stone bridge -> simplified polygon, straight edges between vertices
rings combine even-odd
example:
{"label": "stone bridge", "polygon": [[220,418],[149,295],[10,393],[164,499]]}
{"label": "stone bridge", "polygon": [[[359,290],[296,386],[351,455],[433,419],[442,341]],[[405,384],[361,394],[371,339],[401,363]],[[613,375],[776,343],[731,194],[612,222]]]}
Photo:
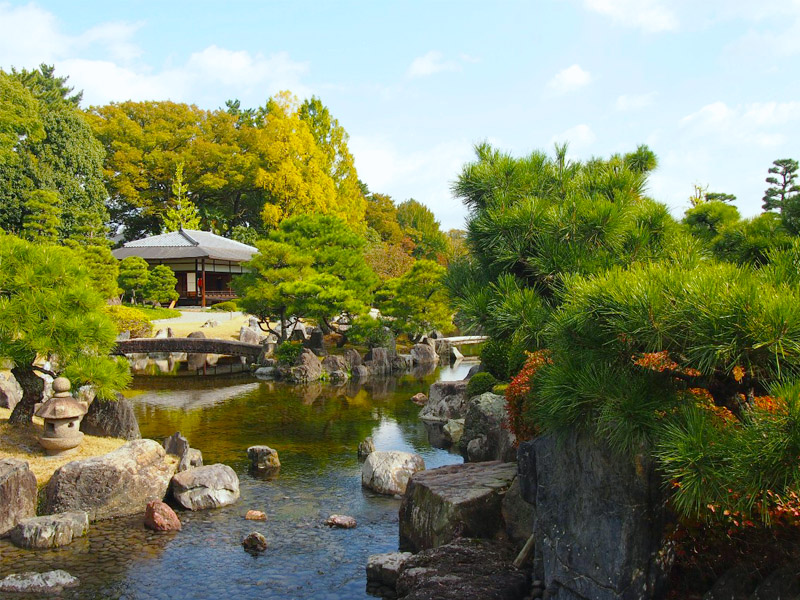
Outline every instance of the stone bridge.
{"label": "stone bridge", "polygon": [[262,345],[252,344],[232,340],[208,338],[197,338],[173,337],[171,338],[136,338],[117,342],[112,354],[120,355],[142,353],[176,353],[215,354],[246,357],[254,359],[258,357],[262,350]]}

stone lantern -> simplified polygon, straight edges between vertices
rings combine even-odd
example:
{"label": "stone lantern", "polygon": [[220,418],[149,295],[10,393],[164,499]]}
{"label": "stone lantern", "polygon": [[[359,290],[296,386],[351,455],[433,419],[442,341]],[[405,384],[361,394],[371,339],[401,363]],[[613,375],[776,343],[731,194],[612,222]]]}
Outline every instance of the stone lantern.
{"label": "stone lantern", "polygon": [[54,395],[48,402],[36,404],[35,415],[44,419],[44,433],[39,439],[40,444],[52,455],[68,451],[80,445],[84,435],[79,429],[81,420],[88,410],[87,403],[77,401],[70,393],[70,381],[63,377],[58,377],[52,383]]}

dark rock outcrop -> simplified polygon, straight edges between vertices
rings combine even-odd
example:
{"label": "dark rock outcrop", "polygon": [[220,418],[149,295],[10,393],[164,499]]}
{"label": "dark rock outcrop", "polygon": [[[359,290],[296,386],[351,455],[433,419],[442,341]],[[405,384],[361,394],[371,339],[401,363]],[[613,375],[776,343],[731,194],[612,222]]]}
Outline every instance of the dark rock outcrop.
{"label": "dark rock outcrop", "polygon": [[459,447],[462,455],[467,462],[476,462],[497,460],[505,462],[516,461],[515,436],[505,428],[505,424],[508,418],[505,397],[488,392],[468,400],[465,417],[464,430],[459,443]]}
{"label": "dark rock outcrop", "polygon": [[441,381],[431,385],[427,404],[421,410],[419,415],[422,420],[435,421],[444,423],[451,419],[463,418],[466,408],[467,398],[466,393],[467,381],[453,381],[445,382]]}
{"label": "dark rock outcrop", "polygon": [[348,348],[343,352],[343,357],[347,364],[350,369],[352,369],[363,364],[362,358],[358,351],[352,348]]}
{"label": "dark rock outcrop", "polygon": [[322,367],[324,371],[330,375],[332,373],[338,371],[348,372],[349,368],[347,361],[343,356],[335,355],[328,355],[322,361]]}
{"label": "dark rock outcrop", "polygon": [[390,351],[385,348],[373,348],[369,350],[364,359],[364,365],[367,369],[370,376],[377,376],[388,375],[392,373],[392,364]]}
{"label": "dark rock outcrop", "polygon": [[505,525],[502,515],[502,502],[517,473],[516,463],[485,462],[446,466],[417,473],[410,480],[400,508],[400,522],[399,527],[400,549],[414,552],[443,545],[459,537],[493,538],[505,536]]}
{"label": "dark rock outcrop", "polygon": [[486,540],[465,538],[437,548],[423,551],[405,560],[400,568],[396,588],[398,598],[409,600],[459,600],[470,599],[493,600],[522,600],[529,588],[528,574],[512,566],[514,555],[510,548],[499,543]]}
{"label": "dark rock outcrop", "polygon": [[2,458],[0,462],[0,537],[4,536],[21,520],[35,516],[36,512],[37,492],[37,482],[35,476],[30,470],[27,462],[12,458]]}
{"label": "dark rock outcrop", "polygon": [[298,357],[294,366],[289,369],[287,373],[287,380],[293,383],[305,383],[317,381],[321,378],[323,370],[322,365],[318,357],[308,348],[304,348],[302,352]]}
{"label": "dark rock outcrop", "polygon": [[86,434],[95,436],[120,438],[128,440],[135,440],[141,438],[139,427],[131,402],[118,393],[116,400],[107,401],[96,398],[89,406],[88,411],[81,422],[80,430]]}
{"label": "dark rock outcrop", "polygon": [[593,599],[600,600],[628,600],[663,597],[672,558],[664,545],[663,534],[667,515],[660,481],[652,461],[642,454],[632,458],[613,452],[604,444],[584,434],[574,432],[561,439],[544,435],[521,445],[518,455],[522,497],[534,506],[535,572],[537,578],[543,579],[551,598],[559,600]]}
{"label": "dark rock outcrop", "polygon": [[56,470],[45,489],[43,508],[45,514],[82,510],[88,513],[90,520],[94,521],[144,512],[147,502],[164,499],[169,483],[177,467],[176,460],[168,458],[162,446],[153,440],[143,439],[129,442],[116,450],[104,455],[70,462]]}

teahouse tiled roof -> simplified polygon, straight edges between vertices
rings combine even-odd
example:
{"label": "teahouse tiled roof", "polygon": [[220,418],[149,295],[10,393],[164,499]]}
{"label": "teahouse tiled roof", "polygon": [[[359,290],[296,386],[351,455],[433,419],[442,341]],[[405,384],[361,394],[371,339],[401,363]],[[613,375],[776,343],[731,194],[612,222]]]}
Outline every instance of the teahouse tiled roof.
{"label": "teahouse tiled roof", "polygon": [[148,237],[126,243],[123,247],[113,251],[113,255],[120,260],[129,256],[137,256],[148,259],[202,258],[240,262],[247,261],[257,252],[257,248],[208,232],[182,229],[178,231]]}

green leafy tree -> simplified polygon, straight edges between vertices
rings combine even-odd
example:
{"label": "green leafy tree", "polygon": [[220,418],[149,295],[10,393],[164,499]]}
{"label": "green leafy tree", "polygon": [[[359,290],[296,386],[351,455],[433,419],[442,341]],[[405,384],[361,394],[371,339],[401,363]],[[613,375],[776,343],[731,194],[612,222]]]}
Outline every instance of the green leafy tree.
{"label": "green leafy tree", "polygon": [[365,217],[367,225],[380,235],[381,240],[393,244],[398,244],[404,239],[405,235],[398,221],[397,209],[391,197],[385,194],[369,193],[366,197],[367,199]]}
{"label": "green leafy tree", "polygon": [[31,92],[16,78],[0,70],[0,165],[17,164],[19,160],[18,148],[25,140],[40,141],[45,135],[38,102]]}
{"label": "green leafy tree", "polygon": [[150,275],[148,263],[142,258],[137,256],[132,256],[124,258],[120,261],[118,269],[118,284],[124,296],[131,298],[132,303],[136,302],[137,293],[143,295],[144,291],[148,284]]}
{"label": "green leafy tree", "polygon": [[88,271],[96,290],[107,300],[118,297],[122,292],[118,284],[120,269],[120,262],[113,255],[109,247],[105,245],[81,245],[73,243],[68,244],[77,254]]}
{"label": "green leafy tree", "polygon": [[23,398],[13,411],[9,420],[12,424],[30,423],[35,405],[41,398],[44,381],[35,374],[45,370],[39,366],[41,359],[51,359],[55,375],[62,374],[70,379],[74,388],[87,384],[95,386],[99,398],[112,399],[116,391],[126,386],[131,379],[126,361],[109,358],[117,334],[114,326],[104,311],[105,300],[95,287],[79,256],[65,247],[29,243],[13,236],[0,234],[0,306],[0,355],[13,363],[12,371],[23,390]]}
{"label": "green leafy tree", "polygon": [[144,289],[144,299],[155,304],[159,303],[166,304],[178,299],[179,295],[176,289],[177,280],[172,270],[167,265],[155,265],[149,274],[148,281]]}
{"label": "green leafy tree", "polygon": [[422,259],[417,261],[407,273],[401,277],[387,282],[376,298],[376,304],[383,314],[393,318],[391,325],[397,331],[407,333],[414,341],[435,330],[448,329],[452,323],[452,312],[446,290],[443,283],[446,269],[433,261]]}
{"label": "green leafy tree", "polygon": [[176,166],[175,177],[171,187],[174,198],[174,204],[165,212],[163,218],[165,232],[177,231],[181,229],[197,230],[200,228],[201,220],[197,207],[189,200],[187,187],[184,183],[183,178],[183,163],[180,163]]}
{"label": "green leafy tree", "polygon": [[404,232],[413,242],[415,246],[412,254],[417,258],[423,258],[431,260],[437,260],[447,252],[448,247],[447,238],[440,229],[440,225],[431,211],[427,207],[412,198],[398,205],[397,210],[397,219]]}

